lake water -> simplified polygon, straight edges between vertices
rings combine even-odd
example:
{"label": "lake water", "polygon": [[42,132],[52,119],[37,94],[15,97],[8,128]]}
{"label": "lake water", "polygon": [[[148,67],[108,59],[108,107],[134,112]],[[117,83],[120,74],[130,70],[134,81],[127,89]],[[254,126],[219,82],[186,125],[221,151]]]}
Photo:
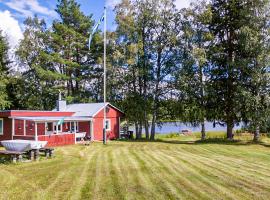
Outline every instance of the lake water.
{"label": "lake water", "polygon": [[[191,125],[187,125],[183,123],[179,122],[165,122],[167,123],[163,123],[162,127],[160,127],[156,126],[156,133],[161,134],[179,133],[183,130],[190,130],[193,132],[200,132],[201,130],[201,126],[195,127]],[[214,127],[212,122],[206,122],[205,125],[206,132],[209,131],[226,131],[226,126],[221,126],[217,124]],[[240,129],[242,127],[242,123],[237,126],[235,124],[234,130]],[[135,132],[135,128],[134,127],[130,127],[129,129]],[[144,129],[143,132],[144,134]]]}

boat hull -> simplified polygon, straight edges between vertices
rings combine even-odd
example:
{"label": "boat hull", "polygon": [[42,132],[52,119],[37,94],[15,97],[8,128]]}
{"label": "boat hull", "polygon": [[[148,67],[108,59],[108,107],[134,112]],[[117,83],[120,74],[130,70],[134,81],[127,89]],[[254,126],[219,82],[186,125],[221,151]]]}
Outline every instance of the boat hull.
{"label": "boat hull", "polygon": [[45,147],[45,146],[47,143],[47,141],[40,141],[22,140],[3,140],[5,141],[1,141],[1,143],[5,148],[6,150],[11,151],[17,151],[21,152],[26,151],[33,149],[39,149]]}

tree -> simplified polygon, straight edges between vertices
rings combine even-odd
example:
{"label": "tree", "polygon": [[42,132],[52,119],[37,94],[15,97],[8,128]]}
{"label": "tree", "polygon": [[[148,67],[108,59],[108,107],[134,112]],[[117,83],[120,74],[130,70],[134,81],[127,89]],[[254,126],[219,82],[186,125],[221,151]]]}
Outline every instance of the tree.
{"label": "tree", "polygon": [[36,16],[33,18],[30,17],[26,19],[24,23],[25,27],[24,36],[23,40],[20,43],[19,47],[16,52],[18,57],[21,74],[17,75],[13,80],[10,86],[11,96],[14,98],[12,107],[18,109],[50,109],[54,108],[57,96],[59,89],[59,80],[66,78],[61,75],[56,67],[55,68],[54,62],[51,58],[51,53],[49,31],[47,29],[45,21],[40,19]]}
{"label": "tree", "polygon": [[2,31],[0,29],[0,109],[4,110],[4,109],[9,107],[10,106],[10,102],[8,98],[7,87],[6,89],[8,82],[8,74],[9,66],[10,62],[8,56],[8,44],[6,38],[2,35]]}
{"label": "tree", "polygon": [[123,96],[124,96],[122,104],[127,115],[126,115],[129,122],[135,124],[136,135],[136,139],[140,139],[142,136],[142,128],[145,127],[146,138],[149,139],[148,117],[149,113],[148,104],[149,106],[148,91],[149,71],[146,62],[146,36],[145,38],[146,32],[145,27],[147,23],[145,19],[147,16],[146,12],[142,15],[141,9],[138,5],[138,2],[132,2],[125,0],[115,7],[117,27],[116,33],[118,39],[116,40],[118,47],[115,59],[118,60],[118,64],[121,68],[122,73],[124,77],[124,84],[120,84],[124,86]]}
{"label": "tree", "polygon": [[165,102],[168,98],[168,93],[169,77],[172,71],[176,71],[178,55],[177,40],[179,32],[179,16],[172,0],[144,1],[132,1],[124,0],[116,8],[118,26],[117,31],[119,35],[119,41],[126,47],[122,54],[127,55],[126,60],[126,64],[122,67],[126,69],[128,75],[129,85],[126,87],[129,88],[127,93],[132,97],[127,99],[132,99],[137,101],[137,107],[141,112],[136,112],[137,120],[135,124],[138,128],[139,136],[143,125],[145,128],[146,138],[149,138],[148,123],[148,118],[151,117],[151,134],[150,138],[154,140],[156,124],[160,122],[163,116],[162,108]]}
{"label": "tree", "polygon": [[[60,73],[67,77],[63,84],[66,89],[67,95],[72,101],[81,102],[87,101],[100,100],[101,96],[101,84],[102,70],[101,66],[102,60],[102,40],[98,33],[94,36],[91,46],[91,52],[89,52],[88,43],[87,43],[91,28],[95,22],[91,19],[92,15],[86,17],[80,9],[80,5],[73,0],[59,0],[58,2],[56,12],[60,15],[60,20],[56,20],[53,22],[51,35],[52,45],[52,52],[51,56],[58,68]],[[96,94],[96,99],[91,98]],[[90,86],[96,86],[93,88]]]}
{"label": "tree", "polygon": [[[249,27],[245,27],[245,31],[242,32],[241,36],[243,43],[242,47],[248,47],[248,52],[246,52],[246,57],[242,60],[249,63],[247,74],[248,73],[250,77],[248,79],[244,79],[245,91],[245,97],[242,104],[243,105],[243,114],[242,112],[243,119],[249,126],[254,133],[254,141],[258,141],[260,137],[260,129],[266,126],[268,120],[270,104],[269,91],[269,86],[270,81],[269,72],[269,66],[270,62],[269,57],[270,53],[269,38],[269,9],[269,1],[255,1],[250,4],[252,8],[254,16],[250,20],[253,25],[252,29]],[[242,48],[239,50],[244,51]]]}
{"label": "tree", "polygon": [[60,17],[60,20],[53,20],[52,28],[47,29],[45,21],[40,19],[36,16],[33,18],[28,18],[25,22],[24,38],[21,42],[17,52],[23,72],[21,77],[15,81],[12,87],[14,92],[13,95],[17,99],[15,107],[19,108],[42,109],[51,109],[55,107],[55,101],[60,91],[66,91],[66,100],[69,102],[78,102],[101,101],[102,75],[101,62],[102,40],[99,33],[95,34],[91,47],[91,52],[89,52],[88,45],[88,39],[91,27],[94,23],[90,16],[85,16],[80,9],[80,5],[73,0],[59,0],[56,10]]}
{"label": "tree", "polygon": [[245,1],[240,0],[230,1],[216,0],[211,2],[212,19],[209,25],[210,32],[214,37],[213,43],[211,42],[208,56],[211,61],[210,66],[211,70],[210,74],[211,84],[211,100],[214,105],[211,112],[214,113],[214,118],[221,122],[225,122],[227,126],[227,138],[232,139],[233,137],[233,130],[234,124],[239,122],[243,119],[242,110],[245,105],[243,99],[249,97],[245,95],[247,91],[246,86],[247,80],[252,79],[253,74],[253,70],[250,71],[251,66],[253,66],[254,56],[252,55],[258,44],[258,41],[254,41],[254,36],[258,35],[263,30],[258,29],[256,22],[259,22],[260,16],[257,15],[260,10],[265,10],[264,7],[268,5],[268,1],[261,0]]}
{"label": "tree", "polygon": [[205,122],[207,118],[207,96],[209,84],[207,52],[208,50],[208,45],[212,38],[208,28],[208,24],[211,19],[211,13],[210,6],[204,0],[196,4],[191,4],[191,7],[181,11],[182,17],[182,45],[183,52],[181,69],[175,73],[177,77],[177,87],[179,90],[179,102],[183,107],[178,115],[181,120],[187,123],[191,123],[196,126],[201,125],[201,138],[203,141],[206,137],[205,128]]}

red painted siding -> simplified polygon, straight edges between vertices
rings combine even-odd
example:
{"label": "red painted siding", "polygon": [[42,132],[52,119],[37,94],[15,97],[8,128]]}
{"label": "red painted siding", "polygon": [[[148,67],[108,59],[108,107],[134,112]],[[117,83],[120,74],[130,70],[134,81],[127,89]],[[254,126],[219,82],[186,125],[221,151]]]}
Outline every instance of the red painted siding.
{"label": "red painted siding", "polygon": [[68,145],[75,144],[75,134],[64,134],[62,135],[49,135],[51,136],[47,135],[39,136],[38,139],[40,141],[48,141],[47,145],[45,146],[50,147],[57,146]]}
{"label": "red painted siding", "polygon": [[79,122],[78,127],[79,125],[79,132],[86,132],[86,135],[89,136],[90,136],[90,122]]}
{"label": "red painted siding", "polygon": [[13,117],[44,117],[42,116],[49,117],[56,117],[60,116],[61,117],[67,116],[71,116],[75,113],[73,112],[62,112],[46,111],[10,111],[10,116]]}
{"label": "red painted siding", "polygon": [[70,124],[69,122],[64,122],[62,125],[62,132],[68,132],[70,129],[69,130]]}
{"label": "red painted siding", "polygon": [[[50,117],[51,116],[72,116],[75,112],[65,112],[43,111],[19,111],[13,110],[11,111],[0,112],[0,117],[3,117],[4,121],[4,135],[0,135],[0,140],[12,139],[12,120],[7,117],[14,117],[19,116],[23,117],[46,116]],[[57,135],[45,136],[45,123],[38,123],[37,126],[38,133],[40,140],[45,140],[49,141],[48,146],[55,146],[69,144],[75,144],[75,135],[73,134]],[[107,113],[106,118],[111,120],[111,130],[107,131],[107,138],[111,139],[115,139],[119,137],[119,118],[125,114],[110,106],[109,105],[109,109]],[[35,126],[34,122],[30,121],[26,121],[26,135],[24,136],[23,120],[15,120],[15,134],[14,139],[27,139],[34,138],[35,132]],[[95,140],[102,140],[103,136],[103,110],[100,110],[93,118],[93,134]],[[90,128],[90,121],[86,122],[79,122],[79,132],[86,132],[89,136],[91,131]],[[69,131],[70,127],[69,123],[65,124],[64,122],[62,131],[65,132]]]}
{"label": "red painted siding", "polygon": [[26,121],[26,135],[35,135],[35,123],[31,121]]}
{"label": "red painted siding", "polygon": [[4,127],[3,131],[3,135],[0,135],[0,140],[8,140],[12,139],[12,120],[8,118],[4,117],[6,118],[3,118],[3,127],[4,125],[3,129]]}
{"label": "red painted siding", "polygon": [[23,130],[24,132],[24,121],[22,120],[15,120],[15,124],[14,131],[15,133],[13,134],[18,135],[24,135]]}
{"label": "red painted siding", "polygon": [[[108,140],[109,139],[115,139],[119,138],[119,118],[123,116],[123,113],[120,112],[112,107],[110,107],[109,110],[106,115],[106,118],[111,120],[111,130],[106,132]],[[95,115],[94,120],[93,130],[94,134],[94,140],[102,140],[103,138],[103,122],[104,110],[103,108],[100,112]]]}
{"label": "red painted siding", "polygon": [[50,111],[36,111],[18,110],[11,110],[9,111],[4,111],[0,112],[0,117],[38,117],[47,116],[49,117],[68,116],[66,117],[71,116],[75,113],[73,112],[68,112]]}

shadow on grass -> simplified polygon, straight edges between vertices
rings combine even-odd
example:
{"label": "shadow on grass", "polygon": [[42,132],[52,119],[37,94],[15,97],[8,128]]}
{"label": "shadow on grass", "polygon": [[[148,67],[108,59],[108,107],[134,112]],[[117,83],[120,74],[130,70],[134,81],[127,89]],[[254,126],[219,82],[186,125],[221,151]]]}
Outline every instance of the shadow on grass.
{"label": "shadow on grass", "polygon": [[230,145],[240,145],[244,146],[257,145],[261,145],[266,147],[270,147],[270,144],[265,143],[260,141],[259,142],[255,142],[251,140],[239,140],[233,139],[235,140],[230,140],[223,138],[207,138],[209,139],[201,140],[179,140],[173,139],[175,140],[165,139],[167,140],[162,139],[158,139],[152,140],[143,139],[135,140],[137,139],[120,140],[118,141],[129,142],[151,142],[155,142],[173,144],[178,144],[197,145],[211,144]]}

